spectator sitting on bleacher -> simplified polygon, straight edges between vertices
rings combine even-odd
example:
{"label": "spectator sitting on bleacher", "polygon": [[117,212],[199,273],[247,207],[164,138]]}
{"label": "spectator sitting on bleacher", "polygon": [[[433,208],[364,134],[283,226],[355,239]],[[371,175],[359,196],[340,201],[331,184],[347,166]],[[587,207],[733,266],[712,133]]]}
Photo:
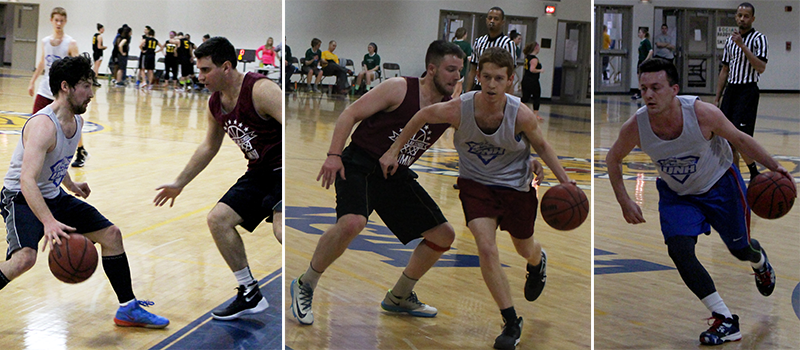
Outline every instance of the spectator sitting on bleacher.
{"label": "spectator sitting on bleacher", "polygon": [[[368,91],[373,80],[378,78],[381,58],[377,53],[377,45],[373,42],[368,45],[368,53],[364,55],[364,58],[362,62],[362,70],[359,74],[356,80],[355,90],[361,94],[361,86],[365,94]],[[366,81],[362,87],[361,83],[365,79]]]}
{"label": "spectator sitting on bleacher", "polygon": [[256,50],[256,56],[259,61],[261,67],[268,66],[274,66],[275,62],[276,52],[273,46],[273,38],[269,37],[265,45],[263,45]]}
{"label": "spectator sitting on bleacher", "polygon": [[313,92],[320,92],[318,87],[323,75],[320,58],[322,54],[320,50],[321,40],[315,37],[311,42],[311,47],[306,51],[304,63],[302,69],[303,74],[307,74],[307,81],[308,91],[312,92],[312,76],[316,76],[316,80],[313,86]]}
{"label": "spectator sitting on bleacher", "polygon": [[336,41],[330,40],[328,50],[322,52],[321,61],[323,76],[336,76],[336,84],[338,89],[337,93],[347,93],[350,86],[347,78],[348,72],[344,67],[340,65],[340,61],[337,55],[332,53],[336,49],[337,45]]}

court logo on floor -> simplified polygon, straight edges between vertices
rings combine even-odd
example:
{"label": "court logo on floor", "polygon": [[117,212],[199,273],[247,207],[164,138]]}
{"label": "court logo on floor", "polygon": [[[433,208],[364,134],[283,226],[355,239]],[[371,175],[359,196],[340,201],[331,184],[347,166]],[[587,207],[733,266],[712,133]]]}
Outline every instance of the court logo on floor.
{"label": "court logo on floor", "polygon": [[[0,111],[0,134],[18,135],[21,134],[22,128],[30,117],[30,113],[25,113],[6,111]],[[84,124],[82,130],[83,134],[98,132],[105,128],[101,125],[84,119]]]}
{"label": "court logo on floor", "polygon": [[[380,260],[394,267],[405,267],[413,250],[420,241],[412,242],[404,246],[388,228],[369,220],[365,228],[348,246],[349,250],[372,252],[384,257]],[[302,207],[286,206],[285,225],[307,234],[321,235],[324,231],[321,227],[332,225],[336,222],[335,209],[324,207]],[[444,254],[434,266],[439,267],[479,267],[479,257],[475,255],[459,254],[454,248]]]}

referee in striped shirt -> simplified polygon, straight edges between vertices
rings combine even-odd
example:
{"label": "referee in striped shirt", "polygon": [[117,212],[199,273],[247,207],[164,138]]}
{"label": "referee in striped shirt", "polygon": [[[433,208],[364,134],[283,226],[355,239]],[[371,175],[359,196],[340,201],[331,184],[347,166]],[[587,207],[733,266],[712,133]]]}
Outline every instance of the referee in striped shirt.
{"label": "referee in striped shirt", "polygon": [[[504,20],[504,11],[499,7],[492,7],[488,12],[486,22],[488,33],[476,39],[473,48],[473,52],[470,58],[471,65],[467,79],[467,83],[466,90],[480,90],[480,85],[476,83],[476,77],[478,62],[480,57],[487,48],[494,47],[500,47],[505,49],[510,52],[514,62],[517,60],[516,53],[516,45],[509,36],[504,35],[503,30],[505,24]],[[513,93],[513,85],[506,88],[506,93]]]}
{"label": "referee in striped shirt", "polygon": [[[760,76],[765,70],[768,59],[768,44],[766,36],[752,28],[755,10],[752,4],[745,2],[738,6],[736,14],[736,20],[739,30],[731,35],[726,42],[722,58],[723,65],[718,78],[715,103],[733,124],[741,131],[751,136],[753,136],[759,99],[759,89],[757,85]],[[742,157],[751,172],[751,179],[759,174],[755,161],[742,153]],[[734,164],[739,164],[738,153],[734,150]],[[725,90],[721,105],[720,100],[723,89]]]}

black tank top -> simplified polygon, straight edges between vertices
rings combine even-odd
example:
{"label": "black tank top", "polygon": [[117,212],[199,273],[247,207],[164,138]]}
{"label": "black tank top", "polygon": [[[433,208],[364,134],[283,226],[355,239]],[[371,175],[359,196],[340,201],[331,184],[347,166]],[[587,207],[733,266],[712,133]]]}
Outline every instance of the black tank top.
{"label": "black tank top", "polygon": [[99,49],[99,38],[98,40],[99,35],[102,35],[99,33],[97,33],[93,35],[92,44],[93,53],[96,54],[102,54],[102,51],[104,50]]}
{"label": "black tank top", "polygon": [[155,54],[155,50],[158,46],[158,40],[154,38],[150,37],[145,37],[144,55],[153,55]]}
{"label": "black tank top", "polygon": [[[396,136],[400,134],[401,130],[420,108],[419,93],[419,78],[413,77],[405,77],[407,84],[407,90],[404,100],[398,108],[390,112],[379,112],[361,122],[351,137],[352,143],[363,149],[377,161],[392,145]],[[400,155],[400,167],[409,166],[421,156],[448,128],[450,124],[426,124],[409,142],[412,146],[406,148]],[[451,100],[451,96],[444,96],[443,101]]]}

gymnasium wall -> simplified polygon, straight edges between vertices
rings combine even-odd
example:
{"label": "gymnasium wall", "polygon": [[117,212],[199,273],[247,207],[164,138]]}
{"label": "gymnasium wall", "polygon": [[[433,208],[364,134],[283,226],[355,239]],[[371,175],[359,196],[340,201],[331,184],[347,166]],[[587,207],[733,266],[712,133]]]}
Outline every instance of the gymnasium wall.
{"label": "gymnasium wall", "polygon": [[[761,75],[759,86],[761,90],[787,90],[796,91],[800,90],[800,60],[798,60],[798,53],[800,42],[800,2],[796,0],[772,0],[768,1],[750,0],[716,0],[712,1],[666,0],[660,0],[647,3],[643,3],[638,0],[596,0],[594,4],[633,6],[633,30],[631,42],[634,47],[638,47],[639,40],[635,29],[641,26],[650,27],[653,34],[655,7],[718,9],[736,9],[740,3],[747,1],[753,4],[756,10],[753,27],[767,36],[769,44],[769,60],[765,73]],[[787,51],[784,45],[788,41],[792,41],[792,51]],[[630,68],[632,76],[636,76],[636,69],[632,63]],[[784,6],[793,6],[793,12],[784,11]],[[631,88],[637,88],[637,79],[632,79]]]}
{"label": "gymnasium wall", "polygon": [[[555,3],[558,13],[554,16],[544,16],[544,2],[524,0],[499,0],[490,2],[475,0],[451,1],[329,1],[287,0],[286,15],[286,32],[289,44],[295,56],[302,57],[310,45],[311,39],[316,37],[323,41],[322,50],[326,50],[329,40],[336,40],[338,45],[335,53],[341,57],[349,58],[358,64],[366,52],[368,43],[376,42],[382,61],[399,63],[403,75],[418,76],[424,72],[424,57],[428,44],[437,39],[439,13],[441,9],[485,13],[493,6],[500,6],[507,15],[537,17],[537,41],[541,42],[541,38],[552,38],[555,45],[558,20],[567,20],[591,22],[590,0],[564,0]],[[542,97],[551,97],[555,49],[542,49],[538,56],[546,71],[541,76]]]}
{"label": "gymnasium wall", "polygon": [[[227,37],[235,47],[254,49],[265,44],[268,37],[273,37],[276,45],[281,41],[282,25],[281,0],[88,0],[44,0],[23,2],[40,4],[39,25],[39,38],[52,34],[52,27],[49,21],[50,11],[57,6],[64,7],[68,14],[68,22],[64,31],[77,40],[80,51],[91,52],[91,39],[96,30],[96,22],[105,25],[104,44],[109,47],[118,29],[124,22],[133,28],[131,55],[139,55],[138,47],[145,25],[150,25],[156,32],[156,38],[162,43],[167,39],[169,30],[181,31],[192,35],[192,41],[199,46],[204,34]],[[105,50],[103,66],[100,72],[106,72],[110,48]],[[41,45],[37,49],[37,60],[41,52]]]}

